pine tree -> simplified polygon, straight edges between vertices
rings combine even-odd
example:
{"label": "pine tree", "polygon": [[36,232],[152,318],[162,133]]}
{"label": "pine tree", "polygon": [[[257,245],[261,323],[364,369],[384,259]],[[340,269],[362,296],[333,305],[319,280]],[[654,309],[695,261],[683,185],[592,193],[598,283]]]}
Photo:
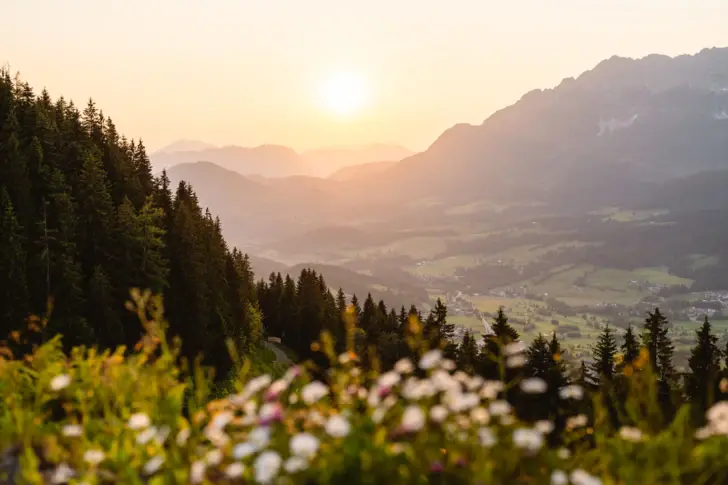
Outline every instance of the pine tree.
{"label": "pine tree", "polygon": [[550,349],[549,342],[540,332],[538,335],[527,349],[526,353],[527,359],[526,366],[527,374],[532,377],[539,377],[545,380],[553,364],[553,357]]}
{"label": "pine tree", "polygon": [[717,346],[718,338],[711,333],[711,325],[706,315],[703,325],[696,332],[696,344],[691,351],[688,363],[690,372],[687,378],[686,393],[692,404],[693,409],[701,417],[716,395],[716,385],[719,378],[721,353]]}
{"label": "pine tree", "polygon": [[351,305],[353,309],[355,318],[357,322],[358,322],[362,312],[362,309],[359,303],[359,301],[355,293],[352,297],[351,300]]}
{"label": "pine tree", "polygon": [[508,322],[508,318],[505,314],[502,306],[500,306],[491,326],[494,333],[495,337],[505,344],[516,341],[520,338],[518,332]]}
{"label": "pine tree", "polygon": [[400,336],[405,336],[408,320],[408,314],[403,304],[399,313],[397,322],[398,326],[398,332]]}
{"label": "pine tree", "polygon": [[374,343],[378,339],[380,332],[378,326],[378,309],[372,298],[371,293],[369,293],[366,298],[359,322],[359,326],[366,334],[369,341]]}
{"label": "pine tree", "polygon": [[22,231],[17,221],[12,203],[8,194],[4,187],[0,185],[0,336],[5,339],[10,331],[20,328],[29,311],[28,291],[26,281],[26,256],[24,248]]}
{"label": "pine tree", "polygon": [[518,332],[508,323],[508,319],[502,307],[500,307],[491,325],[493,333],[484,335],[484,344],[480,360],[480,373],[489,378],[494,379],[500,378],[499,373],[499,362],[503,359],[502,350],[503,347],[518,340],[519,336]]}
{"label": "pine tree", "polygon": [[338,288],[336,299],[336,304],[337,310],[340,315],[344,315],[347,310],[347,303],[346,296],[342,288]]}
{"label": "pine tree", "polygon": [[93,329],[93,334],[89,337],[103,347],[112,347],[121,343],[129,343],[137,341],[141,335],[141,328],[136,328],[133,337],[127,339],[118,314],[115,310],[118,306],[114,300],[111,283],[101,266],[97,264],[88,282],[87,292],[88,297],[87,302],[90,328]]}
{"label": "pine tree", "polygon": [[661,313],[657,307],[654,312],[648,313],[648,317],[645,320],[643,339],[643,345],[648,350],[649,354],[650,362],[655,373],[661,380],[665,382],[671,379],[674,375],[675,371],[672,362],[674,347],[668,335],[667,320]]}
{"label": "pine tree", "polygon": [[447,322],[447,308],[439,297],[434,307],[431,311],[433,326],[432,324],[431,341],[439,343],[442,342],[446,344],[453,342],[454,334],[454,325]]}
{"label": "pine tree", "polygon": [[82,245],[79,252],[82,256],[83,267],[90,274],[98,264],[108,264],[108,256],[111,251],[112,226],[112,217],[114,217],[114,209],[105,172],[97,156],[91,153],[85,153],[80,174],[79,203],[80,228],[82,232]]}
{"label": "pine tree", "polygon": [[26,160],[21,150],[19,137],[21,128],[12,109],[0,127],[0,182],[4,185],[13,206],[15,217],[25,236],[31,224],[31,219],[33,211],[31,195],[31,185]]}
{"label": "pine tree", "polygon": [[621,349],[623,354],[622,363],[623,365],[630,365],[639,357],[640,347],[636,337],[633,331],[632,325],[630,324],[627,329]]}
{"label": "pine tree", "polygon": [[456,356],[456,361],[458,368],[472,374],[474,372],[478,362],[478,349],[473,334],[469,330],[466,331],[460,344],[457,349]]}
{"label": "pine tree", "polygon": [[591,371],[596,378],[603,382],[608,382],[612,380],[614,376],[615,366],[615,358],[617,350],[617,344],[614,333],[607,323],[597,340],[596,344],[592,349],[594,356],[594,361],[591,367]]}

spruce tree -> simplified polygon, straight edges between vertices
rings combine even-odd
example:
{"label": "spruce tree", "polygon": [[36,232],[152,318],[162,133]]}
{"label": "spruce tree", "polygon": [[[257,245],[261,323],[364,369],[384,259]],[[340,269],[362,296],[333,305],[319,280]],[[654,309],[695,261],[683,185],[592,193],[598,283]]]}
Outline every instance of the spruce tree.
{"label": "spruce tree", "polygon": [[26,282],[26,254],[24,248],[24,240],[20,226],[16,218],[14,209],[9,196],[4,187],[0,185],[0,339],[5,339],[10,331],[20,328],[29,310],[28,290]]}
{"label": "spruce tree", "polygon": [[376,342],[379,336],[378,319],[378,309],[372,298],[371,293],[369,293],[366,298],[359,322],[359,326],[366,334],[370,342]]}
{"label": "spruce tree", "polygon": [[478,361],[478,350],[475,339],[471,331],[467,330],[464,334],[463,338],[460,344],[457,348],[456,357],[456,362],[459,368],[465,372],[472,373],[475,371]]}
{"label": "spruce tree", "polygon": [[362,309],[359,303],[359,301],[356,295],[357,294],[353,294],[351,299],[351,303],[356,321],[358,322],[362,312]]}
{"label": "spruce tree", "polygon": [[505,344],[516,341],[520,338],[518,333],[513,326],[508,323],[508,318],[505,314],[502,306],[499,308],[491,326],[492,331],[494,332],[494,336],[498,338],[501,342]]}
{"label": "spruce tree", "polygon": [[594,361],[591,365],[591,370],[596,379],[603,382],[608,382],[612,380],[614,376],[615,366],[615,358],[617,350],[617,344],[614,333],[607,323],[597,340],[596,344],[592,349],[594,357]]}
{"label": "spruce tree", "polygon": [[503,307],[499,307],[498,311],[491,325],[493,333],[484,335],[484,344],[481,355],[480,373],[491,379],[499,378],[499,361],[503,359],[502,348],[518,340],[519,336],[518,332],[508,323],[508,318],[504,312]]}
{"label": "spruce tree", "polygon": [[674,347],[668,335],[667,320],[657,307],[654,312],[649,312],[644,324],[643,345],[648,350],[651,365],[653,370],[660,380],[665,382],[670,380],[674,375],[675,370],[672,361],[674,351]]}
{"label": "spruce tree", "polygon": [[640,346],[634,333],[632,325],[630,324],[627,329],[621,349],[623,355],[622,362],[623,366],[632,364],[636,360],[639,355],[640,350]]}
{"label": "spruce tree", "polygon": [[719,380],[721,353],[717,346],[718,338],[711,333],[711,325],[706,315],[703,325],[696,332],[696,344],[692,349],[688,362],[689,372],[685,391],[697,415],[701,417],[714,398],[717,390],[716,385]]}
{"label": "spruce tree", "polygon": [[408,314],[404,306],[402,304],[398,318],[398,322],[397,320],[399,334],[402,336],[406,333],[407,324],[408,320]]}

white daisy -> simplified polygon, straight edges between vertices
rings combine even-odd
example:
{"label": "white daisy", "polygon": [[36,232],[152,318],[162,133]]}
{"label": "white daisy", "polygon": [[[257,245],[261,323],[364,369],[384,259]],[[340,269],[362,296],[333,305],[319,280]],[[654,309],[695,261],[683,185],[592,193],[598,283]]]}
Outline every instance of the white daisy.
{"label": "white daisy", "polygon": [[398,361],[397,362],[394,367],[395,372],[402,374],[409,374],[414,371],[414,367],[411,360],[407,358],[403,358]]}
{"label": "white daisy", "polygon": [[408,406],[405,410],[402,417],[402,428],[407,432],[415,432],[421,430],[425,423],[425,416],[421,408],[417,406]]}
{"label": "white daisy", "polygon": [[542,434],[534,430],[524,428],[520,428],[513,431],[513,442],[515,446],[532,452],[537,451],[542,447],[544,442]]}
{"label": "white daisy", "polygon": [[317,380],[308,384],[302,389],[301,394],[302,398],[306,404],[310,405],[315,403],[328,394],[329,390],[327,386]]}
{"label": "white daisy", "polygon": [[205,475],[206,464],[202,461],[196,461],[191,464],[189,479],[191,484],[197,484],[201,483],[204,479]]}
{"label": "white daisy", "polygon": [[224,471],[225,475],[229,478],[234,479],[238,478],[242,476],[245,470],[244,464],[238,462],[234,462],[227,466]]}
{"label": "white daisy", "polygon": [[530,394],[541,394],[546,392],[548,386],[545,380],[537,377],[534,377],[525,379],[520,383],[520,387],[523,392]]}
{"label": "white daisy", "polygon": [[163,456],[159,455],[161,456],[156,456],[152,458],[144,465],[143,470],[144,474],[150,475],[156,473],[161,467],[164,463],[165,460]]}
{"label": "white daisy", "polygon": [[487,427],[483,427],[478,430],[478,437],[481,445],[485,447],[492,447],[497,443],[497,439],[495,435],[491,429]]}
{"label": "white daisy", "polygon": [[284,463],[283,467],[287,473],[292,474],[305,470],[308,466],[308,462],[304,459],[298,456],[289,457]]}
{"label": "white daisy", "polygon": [[235,459],[240,460],[256,452],[257,448],[252,444],[248,442],[240,443],[233,447],[232,451],[232,455]]}
{"label": "white daisy", "polygon": [[621,438],[627,441],[638,442],[643,439],[643,435],[640,429],[635,427],[624,426],[620,428],[619,434]]}
{"label": "white daisy", "polygon": [[278,474],[282,463],[282,460],[279,454],[274,451],[265,451],[257,457],[254,463],[255,479],[258,483],[265,484],[271,483]]}
{"label": "white daisy", "polygon": [[56,376],[51,380],[50,385],[51,390],[55,391],[59,391],[67,387],[71,382],[71,376],[67,374],[61,374]]}
{"label": "white daisy", "polygon": [[496,416],[503,416],[507,415],[511,412],[512,406],[506,401],[502,400],[498,400],[490,403],[489,407],[489,411],[491,415]]}
{"label": "white daisy", "polygon": [[289,444],[291,452],[293,455],[309,459],[313,458],[317,453],[320,443],[316,437],[309,433],[303,432],[305,433],[299,433],[292,437]]}
{"label": "white daisy", "polygon": [[441,405],[434,405],[430,410],[430,419],[436,423],[440,423],[446,419],[448,415],[448,409]]}
{"label": "white daisy", "polygon": [[75,471],[71,468],[65,463],[61,463],[54,470],[51,477],[51,481],[55,484],[59,484],[66,483],[72,478],[76,475]]}
{"label": "white daisy", "polygon": [[351,428],[350,424],[346,418],[340,415],[332,415],[326,422],[325,427],[325,431],[331,436],[335,438],[343,438],[349,434]]}
{"label": "white daisy", "polygon": [[534,425],[534,429],[541,433],[545,435],[550,434],[554,429],[554,423],[549,420],[538,420]]}
{"label": "white daisy", "polygon": [[560,470],[554,470],[551,475],[551,485],[568,485],[568,476],[564,471]]}
{"label": "white daisy", "polygon": [[62,429],[62,434],[67,437],[80,437],[83,433],[83,427],[77,424],[64,425]]}
{"label": "white daisy", "polygon": [[86,451],[83,456],[84,460],[92,466],[95,466],[102,462],[105,458],[105,454],[102,450],[92,449]]}
{"label": "white daisy", "polygon": [[442,359],[442,351],[438,349],[434,349],[425,353],[421,358],[418,366],[422,369],[427,370],[431,369],[438,365]]}
{"label": "white daisy", "polygon": [[146,428],[151,425],[151,420],[147,414],[141,412],[132,414],[127,423],[127,427],[133,430],[137,430]]}

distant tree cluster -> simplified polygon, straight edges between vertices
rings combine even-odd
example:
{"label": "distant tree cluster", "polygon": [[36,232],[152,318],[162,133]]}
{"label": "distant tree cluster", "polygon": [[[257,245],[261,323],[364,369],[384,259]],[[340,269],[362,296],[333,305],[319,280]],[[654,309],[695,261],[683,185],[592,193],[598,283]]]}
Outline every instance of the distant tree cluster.
{"label": "distant tree cluster", "polygon": [[[706,410],[715,402],[728,397],[728,386],[723,378],[728,378],[728,347],[721,350],[707,317],[695,336],[695,343],[688,362],[688,370],[682,374],[678,373],[673,364],[674,346],[667,334],[668,322],[659,309],[649,312],[644,322],[641,335],[636,334],[633,326],[628,326],[619,345],[617,332],[607,323],[592,348],[590,362],[582,361],[578,367],[568,362],[555,332],[549,340],[541,334],[525,349],[520,363],[508,359],[518,359],[509,350],[520,336],[501,308],[492,321],[493,334],[484,336],[484,344],[478,347],[472,334],[466,333],[456,352],[456,364],[464,371],[477,373],[487,379],[521,382],[525,385],[507,390],[507,396],[519,410],[519,416],[529,420],[552,419],[558,428],[565,424],[559,417],[570,411],[590,412],[589,399],[575,409],[567,409],[563,400],[559,400],[558,390],[570,385],[579,385],[584,392],[600,396],[609,411],[609,417],[615,427],[633,424],[626,421],[628,414],[623,406],[636,374],[653,381],[657,392],[654,397],[662,416],[660,424],[670,420],[681,403],[690,403],[696,425],[702,424]],[[544,392],[536,392],[528,387],[535,378],[547,384]],[[725,357],[725,367],[720,366]]]}

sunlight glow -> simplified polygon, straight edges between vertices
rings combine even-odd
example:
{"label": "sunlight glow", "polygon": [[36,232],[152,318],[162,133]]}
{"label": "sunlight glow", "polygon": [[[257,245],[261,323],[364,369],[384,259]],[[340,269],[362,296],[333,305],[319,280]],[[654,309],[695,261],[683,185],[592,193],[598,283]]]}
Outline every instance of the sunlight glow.
{"label": "sunlight glow", "polygon": [[330,75],[324,82],[321,88],[321,96],[325,108],[336,115],[348,117],[353,116],[360,112],[364,107],[368,100],[368,91],[365,79],[356,73],[348,72],[340,72]]}

